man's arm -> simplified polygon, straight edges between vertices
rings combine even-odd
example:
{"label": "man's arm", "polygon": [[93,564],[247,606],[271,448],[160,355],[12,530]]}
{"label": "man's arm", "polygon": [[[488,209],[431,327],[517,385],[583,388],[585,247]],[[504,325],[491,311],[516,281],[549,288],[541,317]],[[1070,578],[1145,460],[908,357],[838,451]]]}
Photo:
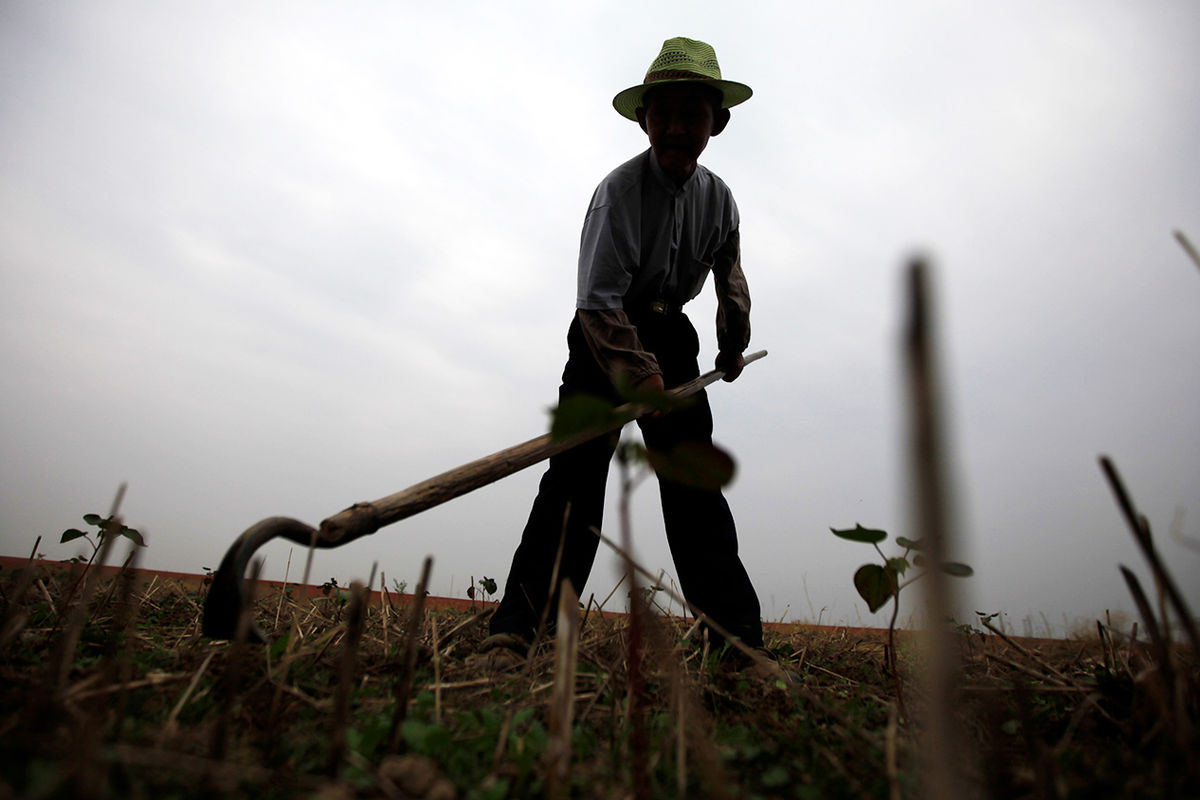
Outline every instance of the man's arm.
{"label": "man's arm", "polygon": [[599,310],[579,309],[578,315],[585,340],[599,365],[615,384],[618,374],[625,374],[634,386],[663,391],[663,380],[660,367],[654,355],[646,351],[640,341],[635,327],[623,309]]}
{"label": "man's arm", "polygon": [[748,285],[740,263],[740,232],[735,229],[716,253],[712,269],[718,304],[716,320],[718,351],[715,367],[725,372],[724,381],[733,381],[739,376],[744,366],[742,355],[750,342],[750,308],[751,304]]}

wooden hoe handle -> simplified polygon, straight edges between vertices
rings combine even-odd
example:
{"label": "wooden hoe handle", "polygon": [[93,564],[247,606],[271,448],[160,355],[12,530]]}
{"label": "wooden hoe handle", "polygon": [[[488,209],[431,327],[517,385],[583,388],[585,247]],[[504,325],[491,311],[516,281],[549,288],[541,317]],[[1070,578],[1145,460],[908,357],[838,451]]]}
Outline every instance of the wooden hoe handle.
{"label": "wooden hoe handle", "polygon": [[[510,475],[589,440],[618,429],[649,411],[645,406],[629,403],[616,408],[611,424],[563,439],[555,439],[548,433],[452,469],[401,491],[372,502],[357,503],[326,519],[316,529],[293,518],[273,517],[262,520],[245,531],[228,550],[213,578],[204,607],[203,633],[211,638],[233,639],[236,633],[245,598],[243,575],[254,552],[273,538],[283,538],[305,546],[324,548],[337,547]],[[725,376],[722,370],[713,370],[667,392],[672,398],[681,399],[692,395]],[[251,622],[247,630],[250,641],[266,642],[266,635]],[[764,349],[744,356],[746,365],[762,358],[768,353]]]}

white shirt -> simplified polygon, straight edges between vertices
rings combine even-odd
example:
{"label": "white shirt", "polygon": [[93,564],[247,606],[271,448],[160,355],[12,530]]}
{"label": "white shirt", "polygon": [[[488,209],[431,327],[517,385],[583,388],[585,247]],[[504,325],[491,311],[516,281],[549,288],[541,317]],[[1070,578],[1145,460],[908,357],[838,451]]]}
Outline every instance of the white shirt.
{"label": "white shirt", "polygon": [[578,266],[577,308],[585,310],[634,310],[660,300],[679,307],[699,294],[714,263],[716,253],[739,227],[739,215],[732,193],[721,179],[701,165],[678,188],[664,173],[649,149],[613,170],[596,188],[583,225]]}

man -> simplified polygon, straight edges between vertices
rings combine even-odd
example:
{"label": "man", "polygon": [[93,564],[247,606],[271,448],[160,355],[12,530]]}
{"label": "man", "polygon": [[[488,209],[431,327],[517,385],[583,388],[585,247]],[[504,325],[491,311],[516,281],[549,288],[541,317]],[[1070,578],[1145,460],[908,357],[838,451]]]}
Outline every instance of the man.
{"label": "man", "polygon": [[[744,84],[723,80],[711,45],[677,37],[666,41],[641,83],[618,94],[612,104],[626,118],[636,120],[649,139],[650,148],[611,172],[596,189],[582,227],[576,312],[568,332],[569,356],[560,386],[560,400],[584,393],[619,401],[616,384],[661,392],[698,377],[699,338],[683,310],[712,273],[718,298],[716,365],[730,382],[739,376],[750,336],[748,288],[740,265],[739,216],[732,194],[724,182],[697,162],[712,136],[720,135],[730,120],[730,109],[753,94]],[[552,458],[541,483],[497,609],[480,651],[504,649],[526,654],[544,610],[555,608],[559,587],[549,585],[562,541],[559,581],[569,579],[580,592],[593,566],[602,516],[608,468],[619,435],[598,438]],[[734,521],[723,493],[660,479],[659,484],[666,534],[683,594],[688,601],[749,646],[762,646],[760,603],[738,554]],[[685,442],[711,443],[712,417],[706,395],[701,393],[684,409],[638,421],[648,449],[666,452]]]}

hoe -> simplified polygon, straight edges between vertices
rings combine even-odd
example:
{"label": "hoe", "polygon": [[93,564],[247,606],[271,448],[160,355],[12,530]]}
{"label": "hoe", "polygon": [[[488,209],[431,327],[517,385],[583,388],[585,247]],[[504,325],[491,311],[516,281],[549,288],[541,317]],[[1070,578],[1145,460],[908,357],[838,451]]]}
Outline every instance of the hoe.
{"label": "hoe", "polygon": [[[629,403],[615,408],[610,424],[560,439],[546,434],[463,465],[376,501],[357,503],[326,519],[316,529],[291,517],[269,517],[251,526],[229,548],[213,578],[204,608],[203,633],[212,638],[233,639],[246,598],[244,574],[253,554],[271,539],[282,538],[306,546],[321,548],[337,547],[498,480],[596,437],[611,432],[650,411],[646,406]],[[670,391],[668,395],[675,399],[687,398],[724,376],[721,370],[712,370]],[[267,636],[252,622],[246,635],[250,641],[267,642]],[[766,350],[745,355],[746,364],[765,357]]]}

